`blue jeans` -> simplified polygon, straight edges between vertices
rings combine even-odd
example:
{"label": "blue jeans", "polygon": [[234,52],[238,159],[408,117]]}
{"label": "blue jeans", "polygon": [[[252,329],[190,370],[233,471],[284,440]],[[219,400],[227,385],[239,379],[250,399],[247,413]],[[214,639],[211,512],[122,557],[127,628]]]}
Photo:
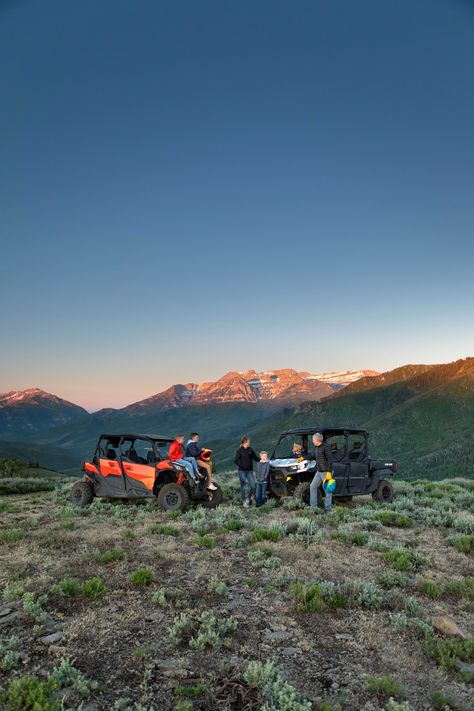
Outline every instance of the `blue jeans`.
{"label": "blue jeans", "polygon": [[262,482],[256,482],[256,507],[260,506],[264,504],[266,500],[267,482],[266,481]]}
{"label": "blue jeans", "polygon": [[[326,477],[326,472],[321,472],[317,471],[310,485],[310,505],[313,509],[317,507],[317,498],[319,486],[323,483]],[[332,493],[326,493],[324,500],[324,506],[326,513],[330,512],[332,508]]]}
{"label": "blue jeans", "polygon": [[186,459],[177,459],[173,461],[175,461],[179,464],[185,466],[191,478],[196,481],[198,477],[197,476],[194,471],[194,469],[191,462],[190,462]]}
{"label": "blue jeans", "polygon": [[[253,497],[255,490],[255,481],[253,471],[247,471],[239,470],[240,492],[242,502]],[[249,488],[249,492],[246,496],[246,487],[247,483]]]}
{"label": "blue jeans", "polygon": [[188,462],[191,464],[194,472],[197,476],[199,475],[199,471],[196,460],[194,457],[185,457],[184,456],[183,461]]}

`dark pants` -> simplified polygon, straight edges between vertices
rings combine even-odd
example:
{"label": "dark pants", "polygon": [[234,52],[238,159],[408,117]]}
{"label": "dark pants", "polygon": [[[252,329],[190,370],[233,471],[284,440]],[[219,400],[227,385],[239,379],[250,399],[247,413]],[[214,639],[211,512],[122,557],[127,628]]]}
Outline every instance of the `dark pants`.
{"label": "dark pants", "polygon": [[262,482],[256,482],[256,507],[263,505],[266,501],[267,482],[266,481]]}
{"label": "dark pants", "polygon": [[[239,470],[240,492],[242,502],[253,497],[255,490],[255,481],[253,471],[247,471]],[[247,496],[246,492],[246,487],[247,483],[248,484],[249,491]]]}

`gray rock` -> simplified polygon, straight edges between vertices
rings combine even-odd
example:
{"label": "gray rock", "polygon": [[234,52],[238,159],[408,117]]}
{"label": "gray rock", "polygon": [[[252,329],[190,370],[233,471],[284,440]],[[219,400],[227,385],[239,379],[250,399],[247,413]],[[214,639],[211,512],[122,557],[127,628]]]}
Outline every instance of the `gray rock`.
{"label": "gray rock", "polygon": [[468,673],[474,675],[474,664],[467,663],[462,661],[458,660],[456,665],[458,670],[462,672]]}
{"label": "gray rock", "polygon": [[335,638],[338,640],[352,640],[354,639],[353,635],[341,633],[339,634],[335,634]]}
{"label": "gray rock", "polygon": [[62,639],[63,635],[64,634],[60,631],[56,631],[58,632],[55,632],[40,638],[40,640],[43,644],[48,645],[54,644]]}
{"label": "gray rock", "polygon": [[291,656],[301,654],[301,649],[298,647],[289,647],[282,649],[281,653],[285,656]]}
{"label": "gray rock", "polygon": [[273,631],[265,630],[265,638],[269,640],[277,641],[282,640],[286,640],[292,637],[292,634],[288,632],[280,630]]}
{"label": "gray rock", "polygon": [[81,711],[99,711],[99,707],[95,704],[93,703],[89,703],[81,708]]}
{"label": "gray rock", "polygon": [[9,614],[2,617],[0,617],[0,625],[6,624],[14,619],[18,616],[18,611],[14,611]]}
{"label": "gray rock", "polygon": [[12,612],[12,608],[4,608],[0,610],[0,617],[3,617],[8,615]]}

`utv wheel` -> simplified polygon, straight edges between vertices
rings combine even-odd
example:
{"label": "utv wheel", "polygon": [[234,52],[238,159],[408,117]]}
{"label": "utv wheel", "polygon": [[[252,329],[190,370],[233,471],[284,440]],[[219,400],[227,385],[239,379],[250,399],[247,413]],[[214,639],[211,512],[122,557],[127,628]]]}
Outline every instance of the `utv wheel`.
{"label": "utv wheel", "polygon": [[216,484],[216,490],[206,490],[206,494],[201,501],[202,506],[209,509],[218,507],[222,503],[223,499],[223,494],[221,488]]}
{"label": "utv wheel", "polygon": [[393,499],[393,487],[390,481],[386,480],[381,480],[377,488],[372,495],[373,499],[381,503],[391,503]]}
{"label": "utv wheel", "polygon": [[[299,499],[303,503],[309,506],[310,504],[310,482],[302,482],[296,486],[293,494],[294,498]],[[318,488],[318,495],[317,504],[319,507],[322,503],[322,497],[320,492]]]}
{"label": "utv wheel", "polygon": [[164,485],[160,490],[157,497],[157,501],[160,508],[165,511],[185,510],[189,502],[189,495],[184,487],[174,483],[170,483]]}
{"label": "utv wheel", "polygon": [[93,500],[94,496],[94,491],[92,485],[86,482],[82,481],[74,484],[71,490],[70,494],[70,498],[72,502],[75,506],[81,507],[85,507],[91,504]]}

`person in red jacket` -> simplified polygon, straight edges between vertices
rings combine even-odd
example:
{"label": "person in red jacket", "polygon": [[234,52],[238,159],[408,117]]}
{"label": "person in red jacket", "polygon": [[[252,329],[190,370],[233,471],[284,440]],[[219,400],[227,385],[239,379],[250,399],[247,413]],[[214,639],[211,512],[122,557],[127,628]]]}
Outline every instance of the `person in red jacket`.
{"label": "person in red jacket", "polygon": [[184,439],[184,434],[177,434],[174,441],[170,445],[168,456],[171,461],[174,461],[186,467],[192,479],[197,483],[198,483],[199,478],[203,478],[199,471],[195,458],[191,457],[184,457],[184,449],[183,445]]}

